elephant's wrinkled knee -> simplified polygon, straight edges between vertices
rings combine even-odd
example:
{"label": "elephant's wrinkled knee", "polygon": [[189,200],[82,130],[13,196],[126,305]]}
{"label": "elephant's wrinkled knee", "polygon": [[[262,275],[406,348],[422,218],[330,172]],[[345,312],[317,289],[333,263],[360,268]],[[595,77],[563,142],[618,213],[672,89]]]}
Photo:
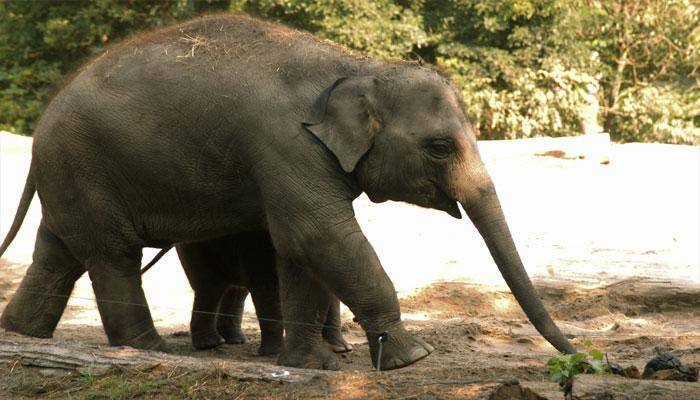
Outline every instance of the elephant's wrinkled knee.
{"label": "elephant's wrinkled knee", "polygon": [[72,289],[72,284],[78,279],[80,278],[85,271],[81,265],[76,265],[71,267],[59,266],[49,263],[40,262],[32,264],[32,267],[28,269],[25,275],[25,280],[33,286],[41,286],[57,288],[64,286],[60,283],[68,284]]}

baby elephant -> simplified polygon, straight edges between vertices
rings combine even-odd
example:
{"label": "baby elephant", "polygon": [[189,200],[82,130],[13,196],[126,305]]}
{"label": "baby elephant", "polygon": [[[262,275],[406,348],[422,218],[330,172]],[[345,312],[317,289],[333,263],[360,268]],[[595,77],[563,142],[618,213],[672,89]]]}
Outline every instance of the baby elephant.
{"label": "baby elephant", "polygon": [[[224,343],[235,344],[245,343],[247,340],[241,329],[241,323],[245,299],[250,291],[258,318],[262,337],[259,351],[260,355],[278,354],[281,350],[283,339],[283,330],[276,265],[275,265],[276,253],[267,232],[255,232],[228,236],[203,242],[180,244],[176,246],[178,255],[195,295],[191,321],[191,334],[193,346],[198,349],[212,348]],[[351,351],[353,347],[344,340],[340,331],[340,318],[339,301],[333,296],[322,332],[323,337],[336,353]]]}

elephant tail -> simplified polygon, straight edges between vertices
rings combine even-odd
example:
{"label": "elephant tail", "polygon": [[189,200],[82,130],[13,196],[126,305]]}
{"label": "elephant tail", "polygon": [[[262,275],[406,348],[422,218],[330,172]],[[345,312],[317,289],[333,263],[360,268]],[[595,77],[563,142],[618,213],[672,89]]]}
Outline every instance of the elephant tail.
{"label": "elephant tail", "polygon": [[146,272],[162,258],[173,246],[169,246],[160,250],[160,252],[156,254],[156,256],[145,266],[141,269],[141,274],[143,274]]}
{"label": "elephant tail", "polygon": [[0,246],[0,257],[4,253],[16,236],[22,224],[27,213],[36,190],[35,184],[32,175],[31,168],[30,166],[30,171],[27,177],[22,195],[12,224],[4,240]]}

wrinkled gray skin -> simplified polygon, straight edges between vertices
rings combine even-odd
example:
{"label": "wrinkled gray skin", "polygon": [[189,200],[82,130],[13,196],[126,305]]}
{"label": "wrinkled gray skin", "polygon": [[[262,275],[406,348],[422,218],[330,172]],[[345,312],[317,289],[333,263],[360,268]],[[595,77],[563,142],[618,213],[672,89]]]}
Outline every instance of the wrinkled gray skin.
{"label": "wrinkled gray skin", "polygon": [[[245,299],[250,291],[259,321],[262,341],[258,353],[264,355],[278,354],[281,350],[283,338],[282,317],[278,289],[278,279],[275,264],[275,251],[267,232],[254,232],[235,235],[231,235],[207,241],[177,245],[178,255],[194,292],[194,301],[191,323],[191,335],[193,346],[198,349],[210,349],[224,343],[233,344],[247,343],[247,338],[241,329],[241,325]],[[323,338],[336,353],[351,351],[352,347],[343,338],[341,333],[339,301],[334,298],[328,310],[322,333]]]}
{"label": "wrinkled gray skin", "polygon": [[383,332],[389,332],[382,352],[381,369],[401,368],[427,356],[434,348],[405,331],[393,285],[355,219],[351,201],[364,191],[372,201],[398,200],[444,211],[460,219],[459,202],[480,232],[504,278],[532,323],[559,351],[575,351],[550,318],[534,290],[516,250],[492,182],[481,160],[474,136],[454,86],[437,72],[411,63],[375,61],[357,56],[336,46],[274,24],[238,16],[212,16],[162,30],[116,46],[81,69],[52,99],[35,131],[32,164],[19,211],[8,238],[15,234],[35,189],[42,203],[43,217],[37,237],[33,264],[0,320],[3,328],[33,336],[51,336],[75,281],[87,269],[93,285],[105,331],[111,344],[159,349],[163,343],[153,325],[141,286],[139,270],[142,248],[197,241],[253,230],[268,230],[279,258],[280,292],[286,333],[284,349],[277,361],[283,365],[313,368],[338,368],[336,356],[322,345],[321,329],[331,292],[350,308],[367,334],[373,364],[378,354],[377,337]]}

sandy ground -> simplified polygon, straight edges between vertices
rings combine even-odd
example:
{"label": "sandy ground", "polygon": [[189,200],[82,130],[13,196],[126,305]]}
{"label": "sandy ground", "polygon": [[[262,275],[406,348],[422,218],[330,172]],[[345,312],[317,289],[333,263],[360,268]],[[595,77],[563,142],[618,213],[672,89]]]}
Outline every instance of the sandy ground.
{"label": "sandy ground", "polygon": [[[578,340],[589,338],[615,361],[640,367],[658,350],[673,350],[685,363],[700,363],[700,147],[648,144],[611,145],[608,166],[591,159],[568,159],[535,155],[551,149],[570,149],[581,142],[568,139],[532,139],[506,142],[480,142],[481,153],[494,180],[522,259],[559,326]],[[401,371],[371,375],[365,338],[344,309],[346,335],[356,346],[356,351],[342,359],[344,371],[298,390],[311,396],[362,397],[402,397],[412,393],[421,398],[468,398],[459,391],[459,383],[514,378],[548,398],[560,398],[555,384],[546,382],[544,363],[555,351],[536,334],[510,296],[479,235],[468,220],[455,220],[445,214],[398,203],[373,204],[363,196],[355,202],[357,217],[399,292],[408,327],[437,348],[433,356]],[[188,337],[179,333],[187,330],[192,294],[174,253],[168,255],[144,277],[144,285],[156,326],[178,352],[199,357],[256,360],[255,349],[259,340],[252,306],[248,304],[244,324],[252,342],[201,353],[190,350]],[[0,132],[0,233],[8,230],[25,180],[32,140]],[[80,279],[56,333],[56,339],[106,344],[88,278]],[[0,263],[0,311],[12,294],[31,259],[35,233],[40,217],[40,205],[36,198],[20,233]],[[654,390],[618,377],[585,377],[591,394],[617,387],[612,398],[641,398],[640,389],[647,398],[700,399],[700,386],[696,383],[659,383]],[[285,392],[272,386],[257,388],[273,396]],[[150,259],[156,250],[144,251],[144,262]]]}

